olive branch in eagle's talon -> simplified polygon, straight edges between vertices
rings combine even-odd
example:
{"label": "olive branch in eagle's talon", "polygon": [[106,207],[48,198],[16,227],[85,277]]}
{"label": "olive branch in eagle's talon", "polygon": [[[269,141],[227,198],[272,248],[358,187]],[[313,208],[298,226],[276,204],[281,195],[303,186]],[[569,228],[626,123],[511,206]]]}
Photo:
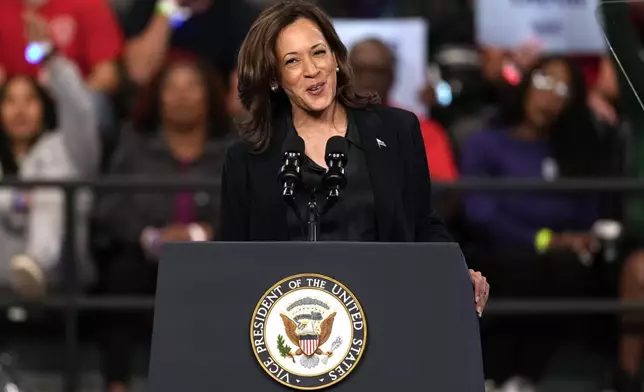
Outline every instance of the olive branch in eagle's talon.
{"label": "olive branch in eagle's talon", "polygon": [[292,359],[293,363],[295,363],[294,355],[291,352],[291,347],[285,343],[285,341],[284,337],[280,334],[277,338],[277,347],[280,353],[280,354],[283,358],[287,358],[287,357]]}

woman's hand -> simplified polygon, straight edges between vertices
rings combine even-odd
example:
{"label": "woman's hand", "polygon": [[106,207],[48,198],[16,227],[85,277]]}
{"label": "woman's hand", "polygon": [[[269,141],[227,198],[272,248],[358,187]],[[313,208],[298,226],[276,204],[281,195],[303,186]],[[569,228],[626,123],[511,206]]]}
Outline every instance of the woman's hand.
{"label": "woman's hand", "polygon": [[594,235],[587,233],[562,233],[553,235],[549,245],[549,249],[563,249],[572,251],[579,254],[588,253],[596,253],[599,249],[599,241]]}
{"label": "woman's hand", "polygon": [[619,118],[616,110],[614,106],[610,103],[608,99],[603,96],[600,92],[596,91],[591,91],[587,98],[587,103],[591,109],[599,119],[611,126],[617,126],[619,122]]}
{"label": "woman's hand", "polygon": [[587,233],[564,233],[552,235],[553,236],[548,247],[549,250],[559,250],[557,249],[572,251],[577,255],[581,263],[587,266],[592,263],[594,256],[600,249],[600,243],[595,235]]}
{"label": "woman's hand", "polygon": [[471,279],[474,285],[475,301],[476,309],[480,318],[485,308],[489,297],[490,287],[485,276],[478,272],[471,269],[469,271]]}
{"label": "woman's hand", "polygon": [[191,229],[193,225],[179,224],[170,224],[162,228],[158,229],[158,235],[160,242],[164,243],[167,242],[188,242],[202,240],[212,240],[214,237],[214,232],[211,226],[207,224],[194,224],[199,227],[202,232],[198,234],[206,238],[200,239],[195,239]]}
{"label": "woman's hand", "polygon": [[160,229],[160,233],[162,242],[187,242],[191,241],[189,232],[188,225],[182,224],[170,224]]}

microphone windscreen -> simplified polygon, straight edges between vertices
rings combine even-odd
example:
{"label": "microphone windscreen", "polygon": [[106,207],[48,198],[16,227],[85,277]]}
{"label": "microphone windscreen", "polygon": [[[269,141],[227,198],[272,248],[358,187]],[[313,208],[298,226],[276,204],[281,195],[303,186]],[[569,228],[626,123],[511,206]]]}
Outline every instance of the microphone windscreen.
{"label": "microphone windscreen", "polygon": [[299,153],[300,155],[304,155],[305,149],[305,142],[297,133],[293,132],[289,132],[283,144],[283,153]]}
{"label": "microphone windscreen", "polygon": [[326,145],[325,156],[327,156],[330,154],[343,154],[345,157],[348,153],[348,143],[345,137],[337,136],[333,136],[328,140]]}

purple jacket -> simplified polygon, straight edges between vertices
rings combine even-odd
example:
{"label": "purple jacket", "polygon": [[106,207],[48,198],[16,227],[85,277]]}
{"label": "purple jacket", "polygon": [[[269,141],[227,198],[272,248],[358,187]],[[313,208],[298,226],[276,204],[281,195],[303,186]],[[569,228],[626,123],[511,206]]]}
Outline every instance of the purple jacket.
{"label": "purple jacket", "polygon": [[[556,232],[578,230],[588,230],[598,217],[599,211],[597,199],[591,195],[585,196],[577,194],[532,192],[514,193],[468,192],[465,196],[466,219],[471,228],[482,234],[495,246],[533,246],[536,233],[543,228],[548,228]],[[463,178],[476,178],[487,177],[503,179],[518,178],[531,178],[556,179],[557,171],[556,163],[550,158],[548,144],[544,141],[527,142],[513,138],[506,130],[483,130],[471,136],[462,153],[461,169]]]}

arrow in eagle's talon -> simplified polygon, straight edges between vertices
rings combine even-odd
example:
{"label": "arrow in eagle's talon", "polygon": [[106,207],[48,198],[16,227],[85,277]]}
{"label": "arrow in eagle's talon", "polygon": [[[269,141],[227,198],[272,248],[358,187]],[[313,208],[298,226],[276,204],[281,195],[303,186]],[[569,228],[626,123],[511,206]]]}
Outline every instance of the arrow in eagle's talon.
{"label": "arrow in eagle's talon", "polygon": [[322,361],[325,366],[328,362],[328,360],[333,354],[333,352],[327,352],[322,354],[326,356],[322,358]]}

